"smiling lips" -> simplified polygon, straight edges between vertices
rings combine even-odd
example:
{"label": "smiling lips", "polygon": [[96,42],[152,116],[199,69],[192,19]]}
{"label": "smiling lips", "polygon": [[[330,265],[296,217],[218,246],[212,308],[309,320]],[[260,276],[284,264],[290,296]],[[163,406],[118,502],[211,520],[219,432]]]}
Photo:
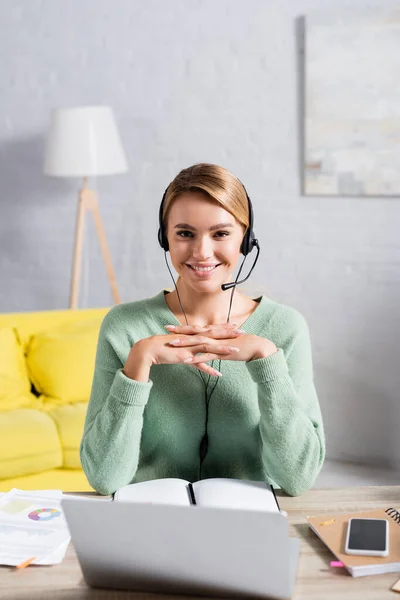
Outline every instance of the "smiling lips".
{"label": "smiling lips", "polygon": [[221,263],[215,264],[211,264],[197,265],[186,263],[186,266],[195,273],[196,273],[197,276],[206,278],[208,276],[212,274],[215,270]]}

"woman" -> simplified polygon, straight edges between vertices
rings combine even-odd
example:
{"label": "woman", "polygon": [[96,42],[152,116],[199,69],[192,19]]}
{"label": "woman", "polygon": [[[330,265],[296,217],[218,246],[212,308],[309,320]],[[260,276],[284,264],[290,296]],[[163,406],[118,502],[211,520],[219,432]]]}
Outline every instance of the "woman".
{"label": "woman", "polygon": [[94,378],[81,447],[81,463],[90,483],[99,493],[110,494],[127,483],[174,476],[190,481],[211,477],[224,477],[266,481],[292,495],[298,495],[311,487],[323,463],[325,452],[323,424],[313,381],[311,350],[308,328],[300,313],[263,296],[254,300],[234,290],[224,291],[221,286],[230,281],[241,252],[248,254],[250,244],[258,245],[251,228],[252,211],[250,201],[241,182],[224,168],[208,164],[198,164],[180,172],[166,190],[160,210],[159,242],[165,250],[169,250],[172,263],[179,277],[173,292],[162,291],[154,297],[113,307],[103,321],[99,337]]}

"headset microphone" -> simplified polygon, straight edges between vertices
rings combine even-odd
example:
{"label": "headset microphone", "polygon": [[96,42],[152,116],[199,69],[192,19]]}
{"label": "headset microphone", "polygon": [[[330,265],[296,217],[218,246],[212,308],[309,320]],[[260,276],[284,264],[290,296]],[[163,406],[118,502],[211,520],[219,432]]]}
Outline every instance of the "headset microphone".
{"label": "headset microphone", "polygon": [[247,276],[243,279],[239,281],[235,282],[226,283],[221,285],[221,290],[225,291],[245,282],[250,276],[257,262],[259,255],[260,251],[260,247],[257,239],[253,238],[252,242],[253,246],[256,246],[257,250],[257,254],[254,262]]}

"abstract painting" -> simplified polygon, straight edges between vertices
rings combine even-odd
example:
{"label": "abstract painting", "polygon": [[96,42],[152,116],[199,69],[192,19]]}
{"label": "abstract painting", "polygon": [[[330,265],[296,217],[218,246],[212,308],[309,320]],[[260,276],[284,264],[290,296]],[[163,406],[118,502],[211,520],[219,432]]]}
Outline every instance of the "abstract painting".
{"label": "abstract painting", "polygon": [[310,14],[306,19],[305,76],[305,108],[304,193],[308,195],[356,195],[381,196],[400,195],[400,10],[381,12],[364,10],[360,11],[321,12]]}

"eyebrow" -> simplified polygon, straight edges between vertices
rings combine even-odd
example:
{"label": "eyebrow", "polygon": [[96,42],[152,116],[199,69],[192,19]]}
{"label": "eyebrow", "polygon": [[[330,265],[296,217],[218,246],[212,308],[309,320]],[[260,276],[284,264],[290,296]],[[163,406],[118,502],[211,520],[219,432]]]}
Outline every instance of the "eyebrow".
{"label": "eyebrow", "polygon": [[[230,223],[220,223],[210,227],[209,230],[211,231],[224,228],[231,228],[234,226]],[[196,228],[186,223],[181,223],[176,225],[175,224],[174,228],[179,228],[186,229],[194,231],[196,230]]]}

